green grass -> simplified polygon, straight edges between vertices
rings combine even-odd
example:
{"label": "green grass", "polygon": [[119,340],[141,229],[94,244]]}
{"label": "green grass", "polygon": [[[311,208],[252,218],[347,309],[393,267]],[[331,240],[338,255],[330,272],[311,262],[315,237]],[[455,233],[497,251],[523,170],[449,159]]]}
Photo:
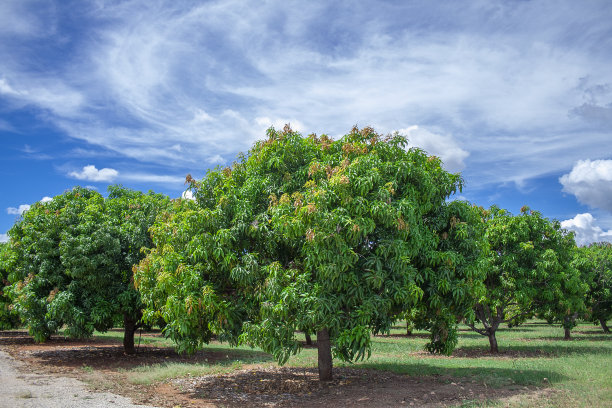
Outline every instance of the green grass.
{"label": "green grass", "polygon": [[[372,337],[372,354],[370,359],[351,364],[334,361],[335,366],[349,366],[356,368],[383,370],[414,376],[430,375],[459,378],[464,381],[473,381],[493,387],[534,386],[551,388],[557,392],[543,394],[537,401],[516,399],[511,406],[566,407],[584,406],[595,407],[612,407],[612,335],[605,335],[601,329],[591,324],[582,323],[572,331],[572,341],[563,341],[563,330],[559,327],[547,325],[543,322],[533,320],[519,327],[509,329],[503,328],[498,331],[499,356],[490,355],[487,338],[469,330],[466,326],[460,326],[459,344],[453,356],[433,356],[422,351],[427,339],[427,332],[415,331],[412,337],[404,337],[405,329],[401,327],[394,328],[389,335]],[[242,368],[244,364],[271,364],[271,360],[259,351],[244,347],[228,350],[227,345],[214,342],[206,347],[207,352],[226,353],[226,358],[215,359],[215,363],[172,363],[131,369],[130,376],[132,382],[142,384],[173,378],[224,373]],[[298,367],[315,367],[317,361],[316,348],[304,348],[301,353],[291,358],[286,365]],[[502,405],[497,401],[477,402],[465,401],[464,407],[493,407]],[[147,337],[147,343],[162,347],[172,345],[167,339]],[[120,332],[110,332],[99,336],[120,337]]]}

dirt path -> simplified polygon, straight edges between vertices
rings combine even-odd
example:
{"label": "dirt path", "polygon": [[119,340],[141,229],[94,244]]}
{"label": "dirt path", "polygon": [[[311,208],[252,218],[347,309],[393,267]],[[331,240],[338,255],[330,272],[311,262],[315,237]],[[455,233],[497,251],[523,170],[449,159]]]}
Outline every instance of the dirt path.
{"label": "dirt path", "polygon": [[2,390],[0,394],[0,408],[57,408],[78,408],[86,406],[90,408],[102,408],[110,406],[120,408],[154,408],[149,406],[132,404],[128,398],[109,393],[92,392],[87,390],[84,384],[76,379],[31,373],[26,373],[19,368],[24,364],[15,360],[4,351],[0,351],[0,382]]}

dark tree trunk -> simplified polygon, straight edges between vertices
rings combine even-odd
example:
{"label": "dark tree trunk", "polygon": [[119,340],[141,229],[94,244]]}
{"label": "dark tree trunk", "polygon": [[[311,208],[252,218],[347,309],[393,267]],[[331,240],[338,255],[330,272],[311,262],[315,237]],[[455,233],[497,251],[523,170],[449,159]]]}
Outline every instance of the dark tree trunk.
{"label": "dark tree trunk", "polygon": [[327,329],[322,329],[317,332],[318,363],[319,377],[319,381],[332,381],[332,362],[331,345],[329,337],[329,333]]}
{"label": "dark tree trunk", "polygon": [[412,334],[412,328],[409,321],[407,319],[406,321],[406,329],[407,327],[406,334],[407,336],[411,336]]}
{"label": "dark tree trunk", "polygon": [[131,355],[135,354],[134,342],[134,338],[135,332],[137,328],[137,320],[130,316],[124,313],[124,336],[123,340],[124,350],[124,354]]}
{"label": "dark tree trunk", "polygon": [[489,331],[488,336],[490,344],[490,352],[493,353],[499,353],[498,345],[497,342],[495,334],[495,331]]}
{"label": "dark tree trunk", "polygon": [[575,321],[578,315],[579,314],[575,313],[571,315],[566,315],[564,318],[563,326],[564,330],[564,340],[571,340],[571,329],[576,326],[575,325]]}
{"label": "dark tree trunk", "polygon": [[608,328],[606,320],[602,318],[600,318],[599,321],[602,328],[605,334],[606,333],[610,333],[610,329]]}
{"label": "dark tree trunk", "polygon": [[307,345],[312,345],[312,339],[309,333],[307,332],[305,332],[305,340]]}

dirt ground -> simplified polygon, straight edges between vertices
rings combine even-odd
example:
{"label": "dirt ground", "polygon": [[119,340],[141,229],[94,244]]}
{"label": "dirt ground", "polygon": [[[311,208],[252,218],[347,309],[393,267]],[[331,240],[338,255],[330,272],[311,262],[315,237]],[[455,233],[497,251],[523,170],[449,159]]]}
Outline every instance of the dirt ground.
{"label": "dirt ground", "polygon": [[314,407],[331,406],[393,407],[398,406],[437,407],[455,406],[470,401],[491,401],[510,402],[520,397],[534,398],[551,390],[520,386],[492,388],[474,381],[443,376],[408,376],[375,370],[348,368],[334,368],[334,380],[328,383],[319,383],[315,369],[281,368],[270,364],[246,366],[231,373],[176,379],[151,385],[136,385],[129,382],[130,368],[170,362],[213,362],[226,357],[226,352],[203,351],[188,357],[177,355],[172,349],[141,345],[136,356],[123,355],[122,345],[115,340],[96,339],[72,340],[55,336],[47,343],[37,344],[23,331],[0,332],[0,348],[22,363],[19,369],[24,372],[75,378],[85,382],[90,389],[117,394],[131,398],[134,403],[169,408],[178,407]]}

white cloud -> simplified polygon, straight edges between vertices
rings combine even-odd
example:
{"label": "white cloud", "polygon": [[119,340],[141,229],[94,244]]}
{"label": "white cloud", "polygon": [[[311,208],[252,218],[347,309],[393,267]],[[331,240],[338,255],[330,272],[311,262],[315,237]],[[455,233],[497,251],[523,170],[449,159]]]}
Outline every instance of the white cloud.
{"label": "white cloud", "polygon": [[82,171],[78,172],[77,171],[73,171],[68,174],[71,177],[76,178],[80,180],[84,180],[96,182],[111,182],[118,177],[119,173],[117,170],[110,168],[104,168],[99,170],[93,165],[88,165],[83,167]]}
{"label": "white cloud", "polygon": [[464,160],[469,156],[469,153],[461,148],[459,146],[451,136],[433,133],[416,125],[397,131],[401,134],[407,136],[409,146],[421,148],[429,154],[437,156],[441,158],[447,171],[456,172],[461,171],[465,166]]}
{"label": "white cloud", "polygon": [[212,156],[207,158],[206,162],[212,165],[223,164],[227,161],[223,158],[223,157],[217,154],[217,155]]}
{"label": "white cloud", "polygon": [[191,190],[187,190],[183,192],[181,196],[182,199],[193,200],[195,200],[193,193]]}
{"label": "white cloud", "polygon": [[586,245],[595,242],[607,241],[612,242],[612,230],[604,231],[602,228],[595,224],[596,219],[589,213],[585,213],[581,214],[578,214],[572,219],[561,221],[561,227],[575,232],[575,237],[577,245]]}
{"label": "white cloud", "polygon": [[[28,211],[31,207],[31,205],[27,204],[23,204],[18,207],[8,207],[7,209],[7,213],[13,215],[21,215],[26,211]],[[39,201],[43,203],[51,201],[52,199],[51,197],[45,196]]]}
{"label": "white cloud", "polygon": [[[600,93],[597,101],[585,100],[585,89],[612,82],[608,16],[601,12],[602,2],[588,2],[576,8],[575,2],[474,2],[458,5],[453,2],[431,2],[425,7],[416,3],[343,2],[335,3],[312,1],[296,6],[279,0],[260,3],[245,9],[240,1],[225,0],[192,5],[167,1],[138,0],[122,2],[100,2],[75,11],[83,23],[75,43],[67,42],[62,29],[63,2],[37,10],[23,2],[0,2],[0,37],[0,92],[14,104],[32,104],[45,111],[45,117],[68,135],[142,162],[194,168],[210,157],[228,157],[246,149],[271,125],[281,129],[287,121],[298,131],[337,135],[347,133],[354,124],[370,125],[383,134],[416,123],[436,135],[452,135],[453,147],[444,149],[447,168],[461,169],[469,151],[469,169],[475,184],[514,181],[555,173],[582,157],[599,158],[610,146],[609,131],[589,128],[589,121],[609,120],[609,94]],[[35,54],[42,46],[62,51],[61,60]],[[589,78],[587,88],[575,86],[581,78]],[[54,67],[46,72],[33,69],[33,65]],[[23,46],[40,37],[44,42]]]}
{"label": "white cloud", "polygon": [[599,208],[607,211],[612,212],[612,160],[580,160],[575,164],[570,173],[562,176],[559,180],[563,187],[563,191],[575,195],[580,202],[594,208]]}
{"label": "white cloud", "polygon": [[20,93],[13,89],[7,82],[5,78],[0,78],[0,94],[15,95],[20,95]]}
{"label": "white cloud", "polygon": [[184,183],[185,177],[178,176],[164,175],[141,173],[125,173],[120,176],[120,180],[126,180],[138,182],[149,183],[174,184],[180,184]]}
{"label": "white cloud", "polygon": [[8,234],[0,234],[0,242],[5,243],[3,242],[8,242],[9,240],[9,238]]}
{"label": "white cloud", "polygon": [[290,125],[291,129],[297,132],[305,132],[306,128],[303,123],[296,119],[291,120],[289,119],[275,118],[277,119],[271,119],[268,117],[255,117],[255,123],[260,127],[262,138],[265,136],[265,132],[268,128],[273,127],[277,130],[283,130],[286,125]]}
{"label": "white cloud", "polygon": [[18,207],[8,207],[7,209],[7,213],[13,215],[20,215],[24,213],[25,211],[29,210],[31,206],[28,204],[23,204]]}
{"label": "white cloud", "polygon": [[196,123],[209,122],[214,120],[207,112],[201,109],[197,109],[194,113],[194,115],[192,120]]}

